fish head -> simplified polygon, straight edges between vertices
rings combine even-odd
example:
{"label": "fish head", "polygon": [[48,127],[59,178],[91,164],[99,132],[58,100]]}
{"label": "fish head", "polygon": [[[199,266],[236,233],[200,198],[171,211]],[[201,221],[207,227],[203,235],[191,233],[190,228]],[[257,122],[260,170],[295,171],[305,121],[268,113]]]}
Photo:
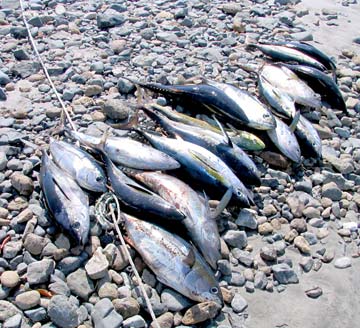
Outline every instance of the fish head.
{"label": "fish head", "polygon": [[106,187],[106,177],[103,171],[101,170],[80,170],[79,173],[79,177],[82,182],[83,182],[84,186],[87,190],[91,190],[97,192],[106,192],[107,188]]}
{"label": "fish head", "polygon": [[212,301],[222,305],[223,299],[219,285],[211,271],[209,267],[203,263],[196,261],[196,262],[187,275],[183,286],[188,286],[190,294],[192,295],[192,299],[196,300],[200,302],[208,301]]}
{"label": "fish head", "polygon": [[240,204],[240,205],[248,207],[249,206],[250,206],[249,198],[247,194],[245,192],[244,194],[244,189],[240,187],[233,187],[233,194],[234,196]]}
{"label": "fish head", "polygon": [[83,211],[79,208],[74,208],[70,220],[69,231],[70,233],[75,239],[78,244],[83,245],[88,241],[90,226],[89,214],[86,207]]}

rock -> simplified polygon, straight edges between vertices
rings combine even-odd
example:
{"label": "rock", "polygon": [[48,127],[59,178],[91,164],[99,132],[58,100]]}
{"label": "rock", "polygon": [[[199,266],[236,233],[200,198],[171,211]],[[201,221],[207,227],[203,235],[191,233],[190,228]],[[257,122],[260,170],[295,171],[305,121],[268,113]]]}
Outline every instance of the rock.
{"label": "rock", "polygon": [[135,315],[123,321],[123,327],[126,328],[141,328],[146,327],[146,323],[144,319],[139,315]]}
{"label": "rock", "polygon": [[301,2],[301,0],[275,0],[275,4],[286,5],[293,5]]}
{"label": "rock", "polygon": [[223,236],[224,241],[232,247],[235,247],[241,249],[247,246],[247,236],[245,232],[244,231],[232,230],[228,230]]}
{"label": "rock", "polygon": [[91,312],[91,317],[92,317],[95,328],[118,328],[122,325],[123,320],[122,316],[115,311],[113,305],[109,299],[105,298],[97,302]]}
{"label": "rock", "polygon": [[2,327],[5,328],[20,328],[22,323],[23,318],[21,314],[16,314],[5,321]]}
{"label": "rock", "polygon": [[290,222],[290,227],[291,229],[295,229],[298,233],[302,233],[306,231],[307,231],[307,227],[306,222],[304,219],[295,219]]}
{"label": "rock", "polygon": [[20,195],[28,196],[32,194],[34,187],[32,179],[23,174],[19,172],[15,172],[11,177],[11,182],[13,187],[18,191]]}
{"label": "rock", "polygon": [[335,252],[336,251],[332,250],[327,249],[324,254],[321,260],[323,261],[321,262],[327,263],[331,263],[335,256]]}
{"label": "rock", "polygon": [[251,229],[256,229],[258,224],[256,219],[255,218],[256,212],[253,211],[249,209],[241,209],[237,219],[236,219],[235,223],[240,227],[245,227]]}
{"label": "rock", "polygon": [[34,262],[29,264],[27,270],[27,280],[30,285],[44,283],[48,281],[50,276],[53,272],[55,267],[55,263],[53,260],[47,259],[42,259],[44,260]]}
{"label": "rock", "polygon": [[0,320],[1,322],[5,321],[10,318],[22,312],[16,307],[16,306],[9,302],[8,301],[0,300]]}
{"label": "rock", "polygon": [[233,256],[242,264],[248,267],[250,267],[253,265],[254,261],[254,259],[250,252],[244,251],[237,248],[234,248],[232,251]]}
{"label": "rock", "polygon": [[294,240],[294,244],[301,252],[305,254],[309,254],[311,253],[311,249],[308,242],[307,241],[303,236],[297,236]]}
{"label": "rock", "polygon": [[234,312],[238,313],[242,312],[247,308],[248,304],[246,300],[238,293],[236,293],[231,303],[231,306],[234,311]]}
{"label": "rock", "polygon": [[84,91],[84,95],[88,97],[90,97],[97,96],[101,94],[103,90],[103,87],[99,85],[87,85]]}
{"label": "rock", "polygon": [[95,289],[93,283],[88,277],[84,269],[80,268],[67,276],[66,281],[67,284],[72,293],[80,297],[86,301],[88,300],[90,295],[94,292]]}
{"label": "rock", "polygon": [[63,281],[61,280],[59,280],[49,285],[49,289],[52,293],[69,297],[71,293],[69,288],[67,284]]}
{"label": "rock", "polygon": [[24,312],[26,316],[27,317],[33,322],[39,322],[44,321],[47,317],[47,311],[42,307],[38,307],[40,308],[37,308],[25,311]]}
{"label": "rock", "polygon": [[295,272],[289,265],[285,263],[280,263],[282,264],[277,264],[273,266],[272,267],[274,277],[280,284],[284,284],[297,283],[299,282],[298,278]]}
{"label": "rock", "polygon": [[71,302],[70,302],[68,298],[62,295],[56,295],[52,297],[48,306],[48,315],[53,323],[60,327],[65,328],[73,328],[78,326],[79,324],[78,308]]}
{"label": "rock", "polygon": [[116,299],[118,296],[117,286],[115,284],[107,282],[103,283],[105,284],[102,284],[98,291],[98,294],[100,298],[108,298],[111,300]]}
{"label": "rock", "polygon": [[265,273],[261,271],[257,271],[259,272],[256,272],[254,280],[254,287],[261,290],[265,289],[265,288],[267,284],[267,278]]}
{"label": "rock", "polygon": [[17,295],[15,299],[15,304],[22,310],[27,310],[32,308],[40,304],[40,294],[38,291],[32,290],[33,291],[28,291]]}
{"label": "rock", "polygon": [[267,235],[272,233],[274,229],[273,230],[273,226],[268,222],[264,222],[266,223],[261,224],[258,226],[258,230],[259,234],[263,235]]}
{"label": "rock", "polygon": [[304,272],[310,272],[314,264],[314,260],[310,257],[302,257],[299,263]]}
{"label": "rock", "polygon": [[[172,328],[174,323],[174,316],[171,312],[167,312],[158,317],[157,318],[158,325],[162,328]],[[150,325],[150,328],[155,328],[157,327],[153,321]]]}
{"label": "rock", "polygon": [[275,248],[271,246],[265,246],[260,249],[260,255],[263,260],[268,261],[275,261],[277,258],[277,253]]}
{"label": "rock", "polygon": [[334,201],[338,201],[341,200],[342,194],[341,190],[338,187],[335,182],[330,182],[322,186],[322,197],[325,197],[330,199]]}
{"label": "rock", "polygon": [[6,259],[12,259],[19,253],[22,248],[23,243],[22,242],[21,240],[17,241],[10,241],[7,243],[5,245],[3,249],[3,257]]}
{"label": "rock", "polygon": [[104,112],[106,116],[114,120],[124,120],[128,118],[130,113],[132,112],[129,107],[129,106],[124,103],[123,101],[116,99],[109,99],[104,105]]}
{"label": "rock", "polygon": [[91,279],[99,279],[105,276],[106,275],[109,264],[109,263],[106,257],[102,252],[101,248],[98,248],[95,252],[90,260],[86,263],[85,268],[85,269],[87,273]]}
{"label": "rock", "polygon": [[289,163],[287,159],[282,155],[269,151],[262,151],[260,155],[264,160],[274,167],[281,169],[286,169],[289,165]]}
{"label": "rock", "polygon": [[130,297],[125,297],[127,298],[118,299],[114,299],[112,302],[116,311],[125,319],[137,315],[140,311],[140,306],[139,304],[134,298]]}
{"label": "rock", "polygon": [[0,101],[6,101],[7,99],[7,97],[5,92],[0,86]]}
{"label": "rock", "polygon": [[[128,80],[123,78],[119,78],[118,82],[117,83],[117,87],[121,95],[122,94],[128,94],[132,93],[136,90],[135,85]],[[129,107],[128,110],[129,112]]]}
{"label": "rock", "polygon": [[185,325],[193,325],[202,322],[215,317],[221,308],[220,305],[214,302],[210,301],[206,302],[205,302],[197,304],[193,306],[185,312],[185,313],[182,319],[182,323]]}
{"label": "rock", "polygon": [[126,20],[124,16],[118,13],[114,10],[113,9],[109,9],[104,12],[105,13],[99,14],[97,16],[97,24],[98,28],[103,29],[109,28],[122,25],[125,21]]}
{"label": "rock", "polygon": [[33,255],[40,255],[43,249],[49,241],[49,240],[39,236],[33,233],[29,233],[26,237],[24,242],[24,246],[26,250],[27,250]]}
{"label": "rock", "polygon": [[347,257],[342,257],[335,260],[334,265],[336,268],[341,269],[347,268],[351,266],[351,258]]}
{"label": "rock", "polygon": [[19,284],[20,280],[18,273],[15,271],[4,271],[1,275],[1,284],[5,287],[11,288],[15,287]]}
{"label": "rock", "polygon": [[175,291],[171,289],[164,289],[162,293],[161,294],[161,302],[166,305],[169,311],[176,312],[181,311],[186,308],[190,306],[191,304],[188,299]]}
{"label": "rock", "polygon": [[319,287],[315,287],[313,288],[305,291],[305,293],[306,295],[311,298],[317,298],[321,296],[323,292],[321,288]]}

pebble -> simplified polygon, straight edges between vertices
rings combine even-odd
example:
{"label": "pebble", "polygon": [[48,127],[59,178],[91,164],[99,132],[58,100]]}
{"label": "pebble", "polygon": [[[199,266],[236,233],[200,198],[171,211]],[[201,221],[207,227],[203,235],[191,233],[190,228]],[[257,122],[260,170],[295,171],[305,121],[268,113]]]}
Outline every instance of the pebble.
{"label": "pebble", "polygon": [[256,229],[258,224],[256,219],[255,216],[256,212],[255,212],[249,209],[241,209],[240,213],[239,213],[238,217],[235,222],[239,227],[243,227],[251,229]]}
{"label": "pebble", "polygon": [[274,229],[273,230],[273,226],[268,222],[264,222],[266,223],[261,224],[258,226],[258,230],[259,234],[263,235],[267,235],[272,233]]}
{"label": "pebble", "polygon": [[86,263],[85,268],[86,271],[88,275],[91,279],[98,279],[102,278],[106,275],[108,267],[109,267],[109,263],[106,257],[102,252],[101,248],[98,248],[93,255],[90,260]]}
{"label": "pebble", "polygon": [[232,247],[235,247],[241,249],[247,246],[247,236],[245,232],[243,231],[232,230],[228,230],[223,236],[224,241],[229,245]]}
{"label": "pebble", "polygon": [[209,301],[197,304],[188,309],[185,313],[182,319],[182,323],[185,325],[192,325],[203,322],[209,319],[211,319],[215,317],[219,311],[221,307],[217,303]]}
{"label": "pebble", "polygon": [[94,291],[94,287],[93,283],[89,278],[86,273],[85,269],[80,268],[66,277],[66,282],[68,287],[74,295],[75,294],[87,302],[90,296]]}
{"label": "pebble", "polygon": [[299,281],[298,277],[294,270],[287,264],[285,263],[280,263],[282,264],[277,264],[273,266],[272,267],[274,278],[281,284],[298,283]]}
{"label": "pebble", "polygon": [[117,299],[113,299],[112,302],[116,311],[125,319],[137,315],[140,311],[140,306],[138,302],[134,298],[130,297],[125,297],[127,298]]}
{"label": "pebble", "polygon": [[311,298],[315,298],[313,299],[320,297],[323,293],[322,289],[319,287],[315,287],[311,289],[305,291],[306,295]]}
{"label": "pebble", "polygon": [[40,304],[40,294],[38,291],[32,290],[34,291],[28,291],[17,295],[15,299],[15,304],[22,310],[27,310],[32,308]]}
{"label": "pebble", "polygon": [[296,236],[294,240],[294,244],[301,252],[305,254],[309,254],[311,253],[311,249],[309,244],[306,239],[302,236]]}
{"label": "pebble", "polygon": [[234,311],[234,312],[239,313],[243,312],[248,306],[248,304],[246,300],[238,293],[236,293],[231,303],[231,306]]}
{"label": "pebble", "polygon": [[347,257],[342,257],[337,259],[336,259],[334,263],[334,266],[339,269],[344,269],[350,267],[352,265],[351,262],[351,258]]}
{"label": "pebble", "polygon": [[114,120],[124,120],[128,118],[130,113],[130,110],[127,104],[126,105],[123,101],[116,99],[109,99],[104,105],[104,112],[106,116]]}
{"label": "pebble", "polygon": [[94,323],[95,327],[100,328],[116,328],[120,327],[123,322],[122,316],[116,312],[112,303],[109,299],[105,298],[97,302],[94,307],[91,313],[91,316]]}
{"label": "pebble", "polygon": [[146,323],[144,319],[139,315],[136,315],[124,320],[122,324],[124,328],[141,328],[146,327]]}
{"label": "pebble", "polygon": [[42,251],[46,245],[49,241],[48,239],[41,237],[33,233],[29,233],[26,237],[24,242],[24,246],[26,250],[27,250],[33,255],[38,255],[42,253]]}
{"label": "pebble", "polygon": [[322,187],[322,196],[330,199],[334,201],[338,201],[341,200],[342,194],[341,190],[338,188],[337,184],[333,182],[329,182]]}
{"label": "pebble", "polygon": [[[169,328],[173,327],[174,323],[174,316],[171,312],[167,312],[158,317],[157,318],[158,325],[162,328]],[[150,325],[150,328],[155,328],[157,327],[153,321]]]}
{"label": "pebble", "polygon": [[18,273],[15,271],[4,271],[1,275],[1,283],[4,287],[8,287],[11,288],[15,287],[19,284],[20,280]]}
{"label": "pebble", "polygon": [[188,299],[175,291],[171,289],[164,289],[162,293],[161,294],[161,302],[166,305],[169,311],[176,312],[182,311],[183,310],[191,305],[191,304]]}
{"label": "pebble", "polygon": [[73,328],[78,326],[79,322],[78,307],[71,302],[69,300],[66,296],[60,295],[54,295],[50,300],[48,307],[48,315],[54,324],[62,328]]}
{"label": "pebble", "polygon": [[13,187],[18,191],[20,195],[28,196],[32,194],[34,187],[34,185],[32,179],[23,174],[19,172],[15,172],[11,177],[11,182]]}
{"label": "pebble", "polygon": [[34,262],[29,264],[27,268],[27,280],[30,285],[34,285],[47,282],[48,281],[50,276],[53,272],[55,267],[55,263],[53,260],[47,259],[42,259],[44,260]]}

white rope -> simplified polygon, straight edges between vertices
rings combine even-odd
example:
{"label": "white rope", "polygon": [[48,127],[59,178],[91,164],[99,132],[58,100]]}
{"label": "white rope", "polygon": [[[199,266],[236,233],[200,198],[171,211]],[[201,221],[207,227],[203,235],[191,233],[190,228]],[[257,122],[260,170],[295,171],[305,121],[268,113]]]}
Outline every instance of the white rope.
{"label": "white rope", "polygon": [[66,117],[71,127],[76,132],[76,128],[72,120],[68,111],[65,106],[64,102],[62,101],[61,97],[56,89],[55,85],[53,83],[46,67],[36,46],[35,40],[33,38],[31,34],[30,28],[26,19],[25,15],[25,11],[24,7],[23,0],[19,0],[22,13],[22,17],[26,28],[28,33],[29,39],[33,49],[37,56],[45,74],[62,108],[62,110]]}
{"label": "white rope", "polygon": [[124,250],[127,257],[134,273],[136,277],[141,291],[145,300],[148,309],[151,316],[153,320],[153,322],[156,328],[161,328],[157,320],[150,301],[143,284],[141,278],[131,257],[126,245],[125,241],[119,228],[118,224],[120,221],[120,207],[119,202],[116,196],[113,196],[114,199],[116,204],[117,210],[117,214],[118,218],[116,219],[113,207],[110,204],[110,211],[115,229],[117,233]]}

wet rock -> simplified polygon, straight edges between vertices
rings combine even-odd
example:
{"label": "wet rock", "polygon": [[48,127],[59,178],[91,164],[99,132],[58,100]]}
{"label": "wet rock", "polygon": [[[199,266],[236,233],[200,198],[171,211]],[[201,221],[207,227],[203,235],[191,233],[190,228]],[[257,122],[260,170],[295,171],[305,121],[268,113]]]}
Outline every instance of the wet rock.
{"label": "wet rock", "polygon": [[48,308],[48,314],[52,322],[58,326],[64,328],[73,328],[78,326],[79,322],[78,308],[71,302],[70,302],[68,298],[62,295],[56,295],[51,298]]}
{"label": "wet rock", "polygon": [[94,290],[94,286],[93,283],[88,277],[84,269],[81,268],[67,276],[66,281],[67,284],[72,293],[80,297],[86,301],[87,301]]}
{"label": "wet rock", "polygon": [[193,325],[207,320],[215,317],[219,311],[221,307],[217,303],[209,301],[210,302],[205,302],[197,304],[192,307],[186,311],[183,317],[182,322],[184,325]]}

